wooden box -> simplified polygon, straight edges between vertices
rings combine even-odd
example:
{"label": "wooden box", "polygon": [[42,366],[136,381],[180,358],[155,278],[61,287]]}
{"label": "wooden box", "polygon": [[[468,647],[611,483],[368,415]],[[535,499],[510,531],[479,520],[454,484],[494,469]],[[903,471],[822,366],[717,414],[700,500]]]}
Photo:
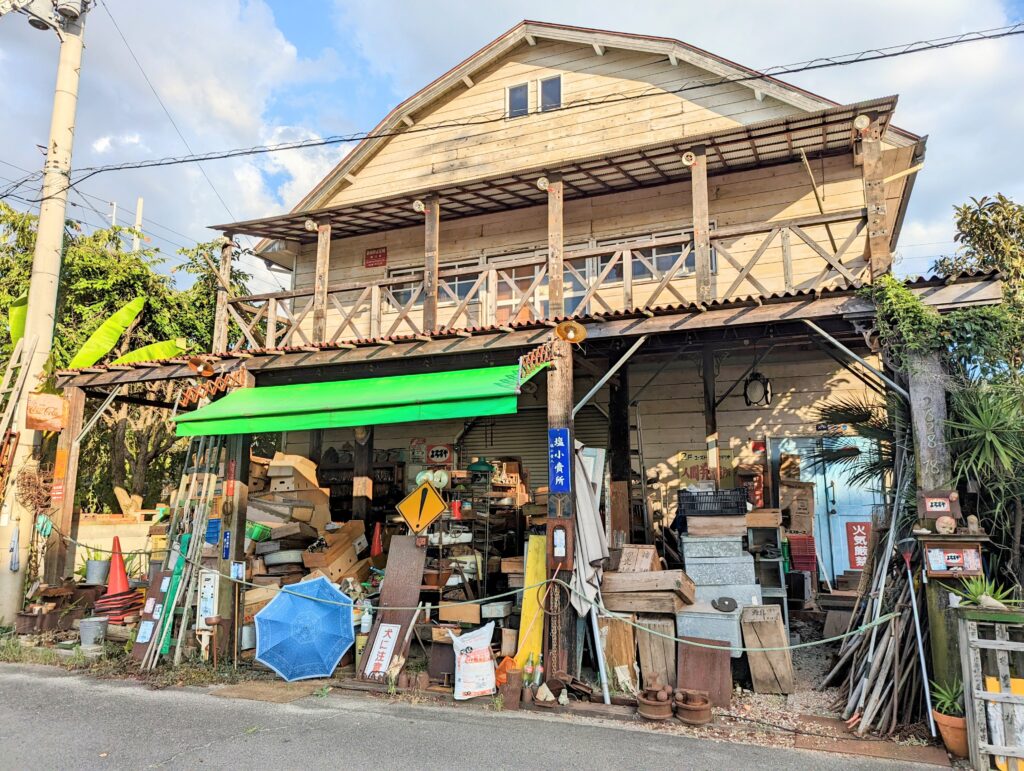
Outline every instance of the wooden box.
{"label": "wooden box", "polygon": [[608,572],[603,573],[601,588],[603,593],[638,592],[653,592],[666,591],[675,593],[688,604],[692,604],[695,600],[695,585],[683,570],[665,570],[634,573]]}
{"label": "wooden box", "polygon": [[441,601],[438,616],[440,621],[479,624],[481,620],[481,609],[480,605],[472,603],[452,603]]}
{"label": "wooden box", "polygon": [[303,562],[306,567],[311,568],[325,567],[331,564],[350,547],[357,555],[359,550],[356,546],[360,539],[364,542],[365,523],[361,520],[353,520],[344,524],[339,530],[326,533],[323,537],[328,546],[326,550],[319,552],[306,552],[303,556]]}
{"label": "wooden box", "polygon": [[675,614],[682,610],[687,603],[677,594],[672,591],[653,591],[651,592],[602,592],[602,596],[605,606],[610,610],[618,612],[635,613],[666,613]]}
{"label": "wooden box", "polygon": [[687,531],[690,536],[715,536],[742,535],[746,533],[747,522],[745,514],[735,516],[699,516],[687,518]]}
{"label": "wooden box", "polygon": [[780,527],[782,520],[781,509],[773,508],[763,508],[750,511],[746,514],[746,528],[769,527]]}

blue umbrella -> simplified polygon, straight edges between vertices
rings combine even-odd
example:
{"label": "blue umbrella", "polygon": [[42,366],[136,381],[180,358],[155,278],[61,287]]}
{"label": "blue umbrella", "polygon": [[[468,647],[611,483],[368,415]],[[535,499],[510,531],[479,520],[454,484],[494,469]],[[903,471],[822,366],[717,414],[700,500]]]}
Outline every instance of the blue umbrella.
{"label": "blue umbrella", "polygon": [[313,580],[289,586],[280,592],[255,616],[256,632],[256,660],[271,668],[286,681],[326,677],[330,677],[342,657],[354,643],[352,600],[324,577],[319,577]]}

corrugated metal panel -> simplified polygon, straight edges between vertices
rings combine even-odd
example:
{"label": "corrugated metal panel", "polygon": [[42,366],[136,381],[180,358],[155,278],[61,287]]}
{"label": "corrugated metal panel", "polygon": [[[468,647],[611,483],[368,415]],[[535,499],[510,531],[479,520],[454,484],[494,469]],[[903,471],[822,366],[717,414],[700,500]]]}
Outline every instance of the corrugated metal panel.
{"label": "corrugated metal panel", "polygon": [[[522,410],[515,415],[479,419],[464,436],[462,446],[465,463],[472,457],[490,458],[506,456],[519,456],[529,474],[529,486],[534,487],[547,485],[547,415],[545,409]],[[608,420],[596,409],[586,406],[575,418],[576,439],[590,447],[608,448]]]}

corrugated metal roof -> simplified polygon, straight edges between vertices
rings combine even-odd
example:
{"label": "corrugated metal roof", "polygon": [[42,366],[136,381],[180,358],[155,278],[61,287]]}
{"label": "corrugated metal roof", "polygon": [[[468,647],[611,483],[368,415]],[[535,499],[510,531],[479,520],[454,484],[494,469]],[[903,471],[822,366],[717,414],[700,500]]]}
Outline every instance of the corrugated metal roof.
{"label": "corrugated metal roof", "polygon": [[[221,360],[241,359],[292,353],[340,350],[356,347],[381,346],[495,333],[551,327],[562,321],[573,320],[583,323],[600,323],[605,320],[639,318],[651,315],[676,315],[699,313],[714,309],[736,308],[787,302],[854,293],[867,283],[866,282],[838,282],[820,289],[804,289],[774,293],[764,296],[746,295],[705,303],[681,303],[639,307],[598,314],[572,314],[541,321],[535,320],[515,322],[499,325],[478,326],[436,330],[429,334],[401,334],[341,341],[335,343],[325,342],[306,345],[229,351],[212,354],[213,358]],[[996,271],[979,270],[954,276],[939,274],[905,279],[905,283],[910,289],[983,279],[993,279],[999,277]],[[63,376],[85,373],[139,369],[170,364],[187,364],[188,358],[177,357],[172,359],[116,365],[99,365],[78,370],[61,370],[57,374]]]}

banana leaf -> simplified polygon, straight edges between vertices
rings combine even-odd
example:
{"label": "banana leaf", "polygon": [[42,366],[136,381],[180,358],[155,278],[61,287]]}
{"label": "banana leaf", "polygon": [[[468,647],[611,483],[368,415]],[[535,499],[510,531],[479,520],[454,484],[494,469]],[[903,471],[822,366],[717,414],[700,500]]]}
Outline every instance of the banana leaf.
{"label": "banana leaf", "polygon": [[109,317],[99,327],[87,340],[68,365],[69,369],[78,369],[92,366],[110,352],[123,334],[143,309],[146,299],[141,296],[132,300]]}
{"label": "banana leaf", "polygon": [[27,291],[12,301],[8,310],[8,322],[12,348],[22,338],[24,334],[27,312],[28,293]]}
{"label": "banana leaf", "polygon": [[169,340],[153,343],[129,352],[110,363],[115,364],[124,364],[136,362],[145,362],[158,361],[177,357],[187,351],[187,340],[183,337]]}

